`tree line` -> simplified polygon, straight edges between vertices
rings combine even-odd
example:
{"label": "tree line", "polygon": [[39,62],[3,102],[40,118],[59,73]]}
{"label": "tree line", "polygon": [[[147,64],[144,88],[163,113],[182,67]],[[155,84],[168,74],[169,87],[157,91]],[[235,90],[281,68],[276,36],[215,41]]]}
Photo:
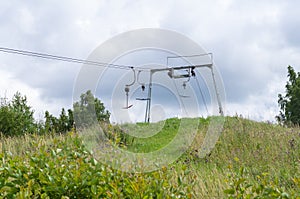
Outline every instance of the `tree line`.
{"label": "tree line", "polygon": [[76,130],[78,128],[83,128],[87,126],[90,126],[98,122],[102,122],[109,123],[110,112],[106,110],[104,105],[99,99],[94,96],[90,90],[80,96],[80,100],[73,104],[73,109],[65,110],[63,107],[58,117],[53,116],[49,111],[45,111],[44,117],[44,121],[39,121],[35,120],[34,115],[34,110],[28,104],[26,96],[22,96],[20,92],[15,93],[11,100],[9,102],[6,98],[1,98],[0,105],[0,133],[6,136],[22,135],[26,133],[35,133],[39,134],[52,133],[65,133],[72,130]]}

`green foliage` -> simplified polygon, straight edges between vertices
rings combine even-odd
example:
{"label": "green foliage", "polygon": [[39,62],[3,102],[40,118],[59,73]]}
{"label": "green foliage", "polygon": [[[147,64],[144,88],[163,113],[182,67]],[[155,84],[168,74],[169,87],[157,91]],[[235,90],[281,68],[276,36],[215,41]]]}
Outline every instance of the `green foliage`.
{"label": "green foliage", "polygon": [[[300,198],[300,139],[299,128],[287,128],[277,125],[256,122],[237,117],[227,117],[224,125],[224,129],[214,149],[201,160],[197,155],[206,134],[210,119],[194,119],[199,121],[199,130],[190,149],[175,162],[154,172],[144,173],[124,173],[114,169],[108,165],[98,162],[82,143],[81,139],[74,133],[68,134],[53,134],[37,135],[33,134],[15,137],[0,137],[0,187],[0,198],[103,198],[288,198]],[[139,152],[156,150],[170,142],[174,136],[181,120],[175,119],[170,119],[163,124],[163,129],[161,123],[153,124],[129,124],[118,126],[105,123],[103,130],[106,136],[124,150]],[[124,125],[126,130],[135,130],[139,133],[143,133],[142,130],[161,129],[158,134],[148,139],[136,138],[132,143],[130,135],[124,144],[121,137],[124,133]],[[143,139],[145,145],[141,146]]]}
{"label": "green foliage", "polygon": [[97,98],[95,98],[90,90],[88,90],[88,91],[80,96],[80,101],[76,102],[73,104],[74,112],[74,119],[76,123],[76,127],[80,128],[84,127],[88,127],[94,125],[95,123],[104,121],[105,122],[109,122],[110,113],[106,110],[105,109],[104,104]]}
{"label": "green foliage", "polygon": [[36,124],[34,119],[33,114],[34,113],[30,106],[27,105],[27,100],[26,96],[22,96],[18,91],[13,97],[12,101],[8,102],[4,100],[0,106],[0,132],[7,136],[22,135],[26,133],[32,133],[36,131],[37,129],[37,124]]}
{"label": "green foliage", "polygon": [[[51,140],[51,143],[46,142],[45,139],[28,140],[34,148],[29,151],[26,150],[24,155],[13,155],[7,151],[0,153],[0,197],[3,198],[191,198],[191,186],[192,182],[188,183],[184,173],[166,168],[150,173],[124,173],[109,166],[95,160],[91,154],[87,151],[82,143],[80,138],[73,134],[69,134],[64,137],[58,137]],[[181,171],[187,171],[186,167]],[[174,181],[174,175],[178,180]]]}
{"label": "green foliage", "polygon": [[300,123],[300,72],[296,73],[292,67],[288,65],[288,78],[289,78],[285,87],[286,87],[286,93],[285,95],[279,94],[278,97],[278,103],[281,110],[278,116],[276,116],[277,119],[280,123],[285,124],[295,124],[299,125]]}

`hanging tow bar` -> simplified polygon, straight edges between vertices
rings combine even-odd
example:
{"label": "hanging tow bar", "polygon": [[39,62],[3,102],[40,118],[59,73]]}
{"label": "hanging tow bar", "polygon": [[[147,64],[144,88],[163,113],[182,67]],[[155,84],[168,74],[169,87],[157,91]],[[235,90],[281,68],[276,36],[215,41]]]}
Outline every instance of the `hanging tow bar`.
{"label": "hanging tow bar", "polygon": [[126,103],[125,107],[122,108],[124,109],[128,109],[132,107],[134,105],[130,104],[132,105],[129,105],[129,98],[130,86],[132,86],[136,81],[136,75],[135,71],[133,67],[130,68],[132,69],[134,76],[134,78],[132,83],[125,85],[125,90],[124,88],[126,95]]}

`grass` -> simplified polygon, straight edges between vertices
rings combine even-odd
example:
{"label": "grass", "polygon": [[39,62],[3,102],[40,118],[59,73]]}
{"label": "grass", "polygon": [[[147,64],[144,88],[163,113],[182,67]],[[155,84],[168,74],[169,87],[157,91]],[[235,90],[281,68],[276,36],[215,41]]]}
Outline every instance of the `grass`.
{"label": "grass", "polygon": [[[179,127],[180,121],[179,119],[170,119],[165,121],[157,123],[151,124],[146,124],[142,123],[138,124],[127,124],[121,127],[122,129],[126,129],[126,132],[128,132],[136,136],[137,137],[142,137],[140,138],[134,138],[133,144],[130,145],[126,148],[130,151],[135,152],[146,153],[157,150],[163,147],[173,140],[177,133]],[[149,138],[147,134],[142,135],[146,130],[146,132],[153,131],[150,135],[154,135],[150,137]]]}
{"label": "grass", "polygon": [[[198,131],[189,149],[175,162],[154,172],[144,173],[124,173],[95,160],[90,152],[82,145],[81,138],[74,133],[63,135],[28,135],[10,138],[1,137],[0,166],[0,197],[34,198],[52,197],[59,198],[66,196],[73,198],[147,198],[267,198],[300,198],[300,131],[299,127],[287,128],[276,125],[256,122],[237,117],[227,117],[225,122],[223,131],[213,150],[203,158],[198,158],[199,150],[209,126],[210,119],[189,119],[190,124],[198,124]],[[125,150],[142,153],[146,153],[159,150],[172,141],[175,137],[180,124],[180,119],[173,118],[160,123],[152,124],[128,124],[118,127],[131,134]],[[111,128],[113,132],[117,128]]]}
{"label": "grass", "polygon": [[[212,152],[202,159],[197,159],[197,152],[203,141],[208,127],[209,121],[204,119],[200,119],[198,132],[191,147],[178,163],[188,164],[192,170],[192,175],[196,175],[199,180],[194,187],[195,192],[195,196],[204,197],[209,195],[217,198],[224,197],[224,190],[227,190],[227,197],[238,196],[243,192],[242,196],[246,197],[248,195],[252,197],[259,195],[267,194],[265,190],[259,190],[258,186],[262,186],[270,191],[278,189],[278,193],[282,194],[289,193],[290,196],[299,197],[300,189],[300,129],[296,127],[294,128],[286,128],[276,125],[256,122],[237,117],[227,117],[224,125],[224,129],[215,147]],[[170,119],[165,122],[165,128],[157,134],[149,139],[145,138],[135,138],[134,144],[128,147],[131,150],[137,152],[149,152],[167,144],[175,135],[178,127],[178,119]],[[231,185],[236,181],[243,181],[243,185]],[[175,123],[175,128],[167,128]],[[238,186],[246,186],[239,189]],[[244,174],[240,174],[242,169]],[[274,197],[277,194],[273,193]]]}

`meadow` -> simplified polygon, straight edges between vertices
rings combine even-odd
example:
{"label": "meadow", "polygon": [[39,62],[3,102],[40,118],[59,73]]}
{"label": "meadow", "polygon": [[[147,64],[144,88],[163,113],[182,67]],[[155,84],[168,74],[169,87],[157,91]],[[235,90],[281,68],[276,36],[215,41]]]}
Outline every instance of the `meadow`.
{"label": "meadow", "polygon": [[[74,131],[61,135],[55,134],[39,135],[31,134],[15,137],[1,137],[0,156],[0,198],[7,198],[300,198],[300,127],[292,127],[288,128],[273,124],[256,122],[238,117],[226,117],[223,131],[213,150],[203,158],[199,158],[197,153],[203,141],[209,125],[210,118],[196,118],[190,120],[199,120],[198,131],[190,148],[176,161],[153,172],[139,172],[133,173],[123,172],[99,161],[83,143],[82,138]],[[148,124],[127,124],[119,126],[110,125],[105,129],[107,134],[111,136],[113,143],[126,150],[134,152],[145,153],[154,151],[164,146],[172,140],[176,134],[181,119],[173,118],[165,121],[160,132],[148,138],[134,138],[130,136],[124,136],[122,129],[137,130]],[[149,128],[157,129],[162,123],[150,124]]]}

